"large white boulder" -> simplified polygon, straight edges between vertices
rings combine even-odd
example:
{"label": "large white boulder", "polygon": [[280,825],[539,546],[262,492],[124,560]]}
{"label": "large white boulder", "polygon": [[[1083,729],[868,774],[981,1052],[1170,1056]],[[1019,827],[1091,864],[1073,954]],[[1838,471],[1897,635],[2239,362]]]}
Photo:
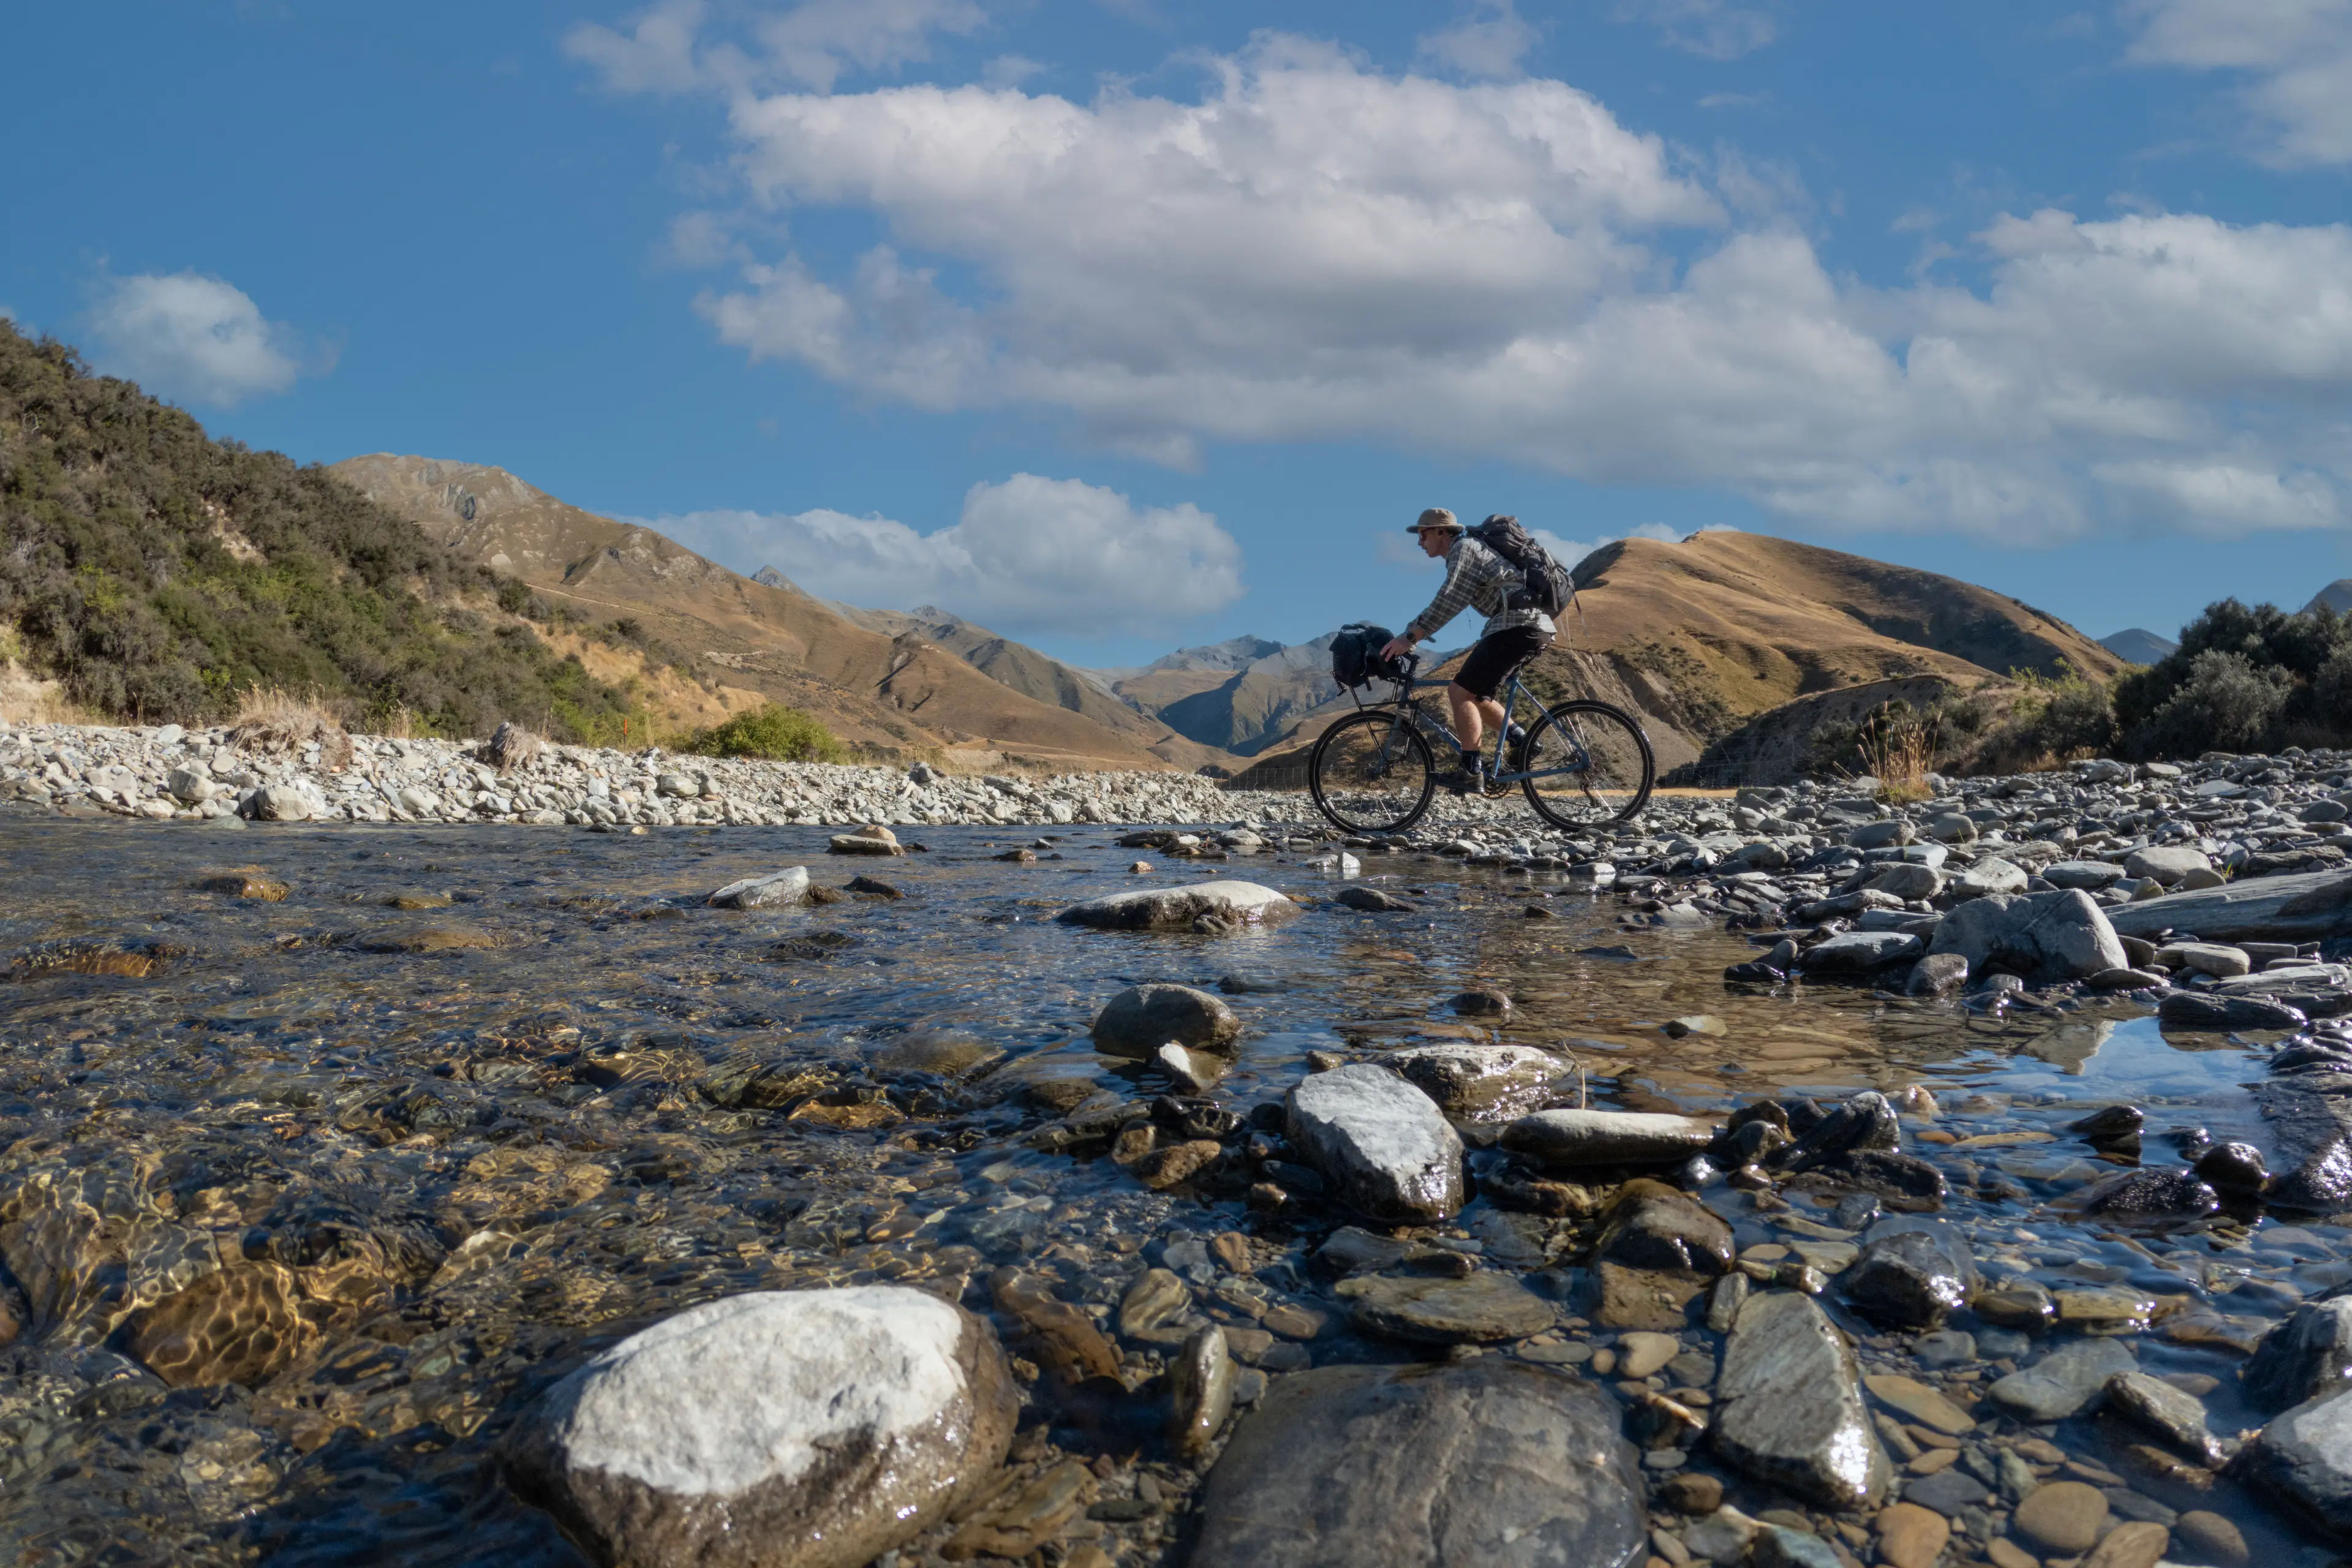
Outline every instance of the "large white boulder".
{"label": "large white boulder", "polygon": [[964,1310],[910,1288],[876,1287],[743,1294],[694,1307],[623,1341],[556,1385],[513,1437],[509,1464],[521,1493],[551,1510],[596,1561],[641,1564],[693,1563],[701,1568],[856,1568],[934,1525],[992,1476],[1009,1446],[1018,1406],[1010,1370],[992,1329]]}
{"label": "large white boulder", "polygon": [[1300,908],[1284,894],[1254,883],[1234,879],[1221,879],[1162,889],[1147,889],[1086,900],[1063,910],[1055,919],[1064,923],[1103,929],[1129,930],[1213,930],[1273,923],[1297,916]]}

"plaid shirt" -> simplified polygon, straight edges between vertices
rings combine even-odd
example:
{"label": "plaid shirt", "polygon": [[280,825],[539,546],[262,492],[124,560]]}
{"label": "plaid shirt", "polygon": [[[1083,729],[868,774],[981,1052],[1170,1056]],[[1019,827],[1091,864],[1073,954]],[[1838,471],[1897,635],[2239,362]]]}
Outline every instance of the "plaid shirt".
{"label": "plaid shirt", "polygon": [[1448,574],[1434,599],[1405,629],[1418,641],[1431,638],[1465,607],[1475,607],[1487,616],[1482,637],[1517,627],[1533,627],[1550,637],[1558,628],[1548,616],[1537,608],[1509,608],[1508,598],[1524,584],[1523,575],[1495,552],[1465,532],[1458,536],[1445,556]]}

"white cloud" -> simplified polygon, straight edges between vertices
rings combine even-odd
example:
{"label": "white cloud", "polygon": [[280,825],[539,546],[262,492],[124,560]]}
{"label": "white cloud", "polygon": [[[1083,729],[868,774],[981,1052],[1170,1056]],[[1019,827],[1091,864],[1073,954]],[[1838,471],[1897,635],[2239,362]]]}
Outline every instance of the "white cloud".
{"label": "white cloud", "polygon": [[1452,26],[1423,36],[1417,40],[1416,55],[1423,62],[1468,76],[1508,79],[1521,75],[1521,62],[1539,39],[1538,28],[1517,15],[1512,0],[1477,0],[1467,14]]}
{"label": "white cloud", "polygon": [[103,288],[89,317],[100,368],[138,381],[150,390],[227,408],[254,396],[283,392],[302,374],[301,345],[290,328],[265,321],[254,300],[225,280],[188,271],[166,276],[145,274],[111,279]]}
{"label": "white cloud", "polygon": [[1620,0],[1613,11],[1616,21],[1656,26],[1662,44],[1708,59],[1728,62],[1765,47],[1779,37],[1779,23],[1772,7],[1727,0]]}
{"label": "white cloud", "polygon": [[782,81],[827,92],[849,71],[891,69],[929,59],[931,34],[970,35],[986,24],[986,12],[971,0],[809,0],[786,9],[750,13],[739,37],[709,35],[710,18],[705,0],[664,0],[632,17],[625,31],[585,22],[572,28],[563,40],[565,53],[594,68],[611,90],[674,93],[707,89],[740,92]]}
{"label": "white cloud", "polygon": [[1023,474],[970,489],[956,524],[925,534],[897,521],[817,510],[792,515],[716,510],[656,520],[649,525],[746,573],[769,563],[814,595],[862,606],[906,610],[930,603],[1003,632],[1099,636],[1171,626],[1223,608],[1242,595],[1242,550],[1212,515],[1189,503],[1165,508],[1136,508],[1126,495],[1076,480]]}
{"label": "white cloud", "polygon": [[2263,161],[2287,165],[2339,164],[2352,160],[2352,5],[2345,0],[2127,0],[2124,19],[2137,29],[2126,57],[2136,64],[2236,72],[2243,78],[2239,100],[2255,129]]}
{"label": "white cloud", "polygon": [[2225,531],[2346,521],[2342,406],[2352,391],[2352,228],[2227,224],[2199,215],[2139,212],[2092,222],[2058,210],[2004,216],[1970,241],[1990,286],[1874,289],[1832,274],[1785,212],[1803,210],[1802,188],[1728,155],[1700,171],[1561,81],[1465,84],[1382,76],[1335,48],[1267,37],[1213,69],[1196,102],[1108,91],[1087,104],[1008,89],[910,86],[851,95],[740,96],[730,119],[749,199],[778,215],[823,206],[874,215],[887,238],[840,272],[791,254],[754,263],[697,303],[723,342],[813,371],[858,396],[938,411],[1024,405],[1069,412],[1097,442],[1182,467],[1214,441],[1375,440],[1457,458],[1505,458],[1597,482],[1725,486],[1795,519],[1860,528],[1958,529],[2003,542],[2049,542],[2112,522]]}

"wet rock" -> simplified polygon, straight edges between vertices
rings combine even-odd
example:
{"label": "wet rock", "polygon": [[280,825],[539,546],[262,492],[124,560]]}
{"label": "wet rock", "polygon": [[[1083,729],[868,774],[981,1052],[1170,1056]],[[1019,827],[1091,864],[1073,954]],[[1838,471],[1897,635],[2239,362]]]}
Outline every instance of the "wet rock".
{"label": "wet rock", "polygon": [[1141,1184],[1156,1191],[1166,1191],[1193,1178],[1216,1161],[1223,1152],[1221,1143],[1208,1140],[1189,1140],[1153,1151],[1135,1162],[1131,1167]]}
{"label": "wet rock", "polygon": [[1191,1458],[1205,1451],[1233,1410],[1236,1369],[1230,1354],[1224,1328],[1211,1324],[1189,1337],[1170,1367],[1171,1405],[1168,1428],[1171,1445],[1181,1456]]}
{"label": "wet rock", "polygon": [[902,890],[892,883],[866,875],[859,875],[844,884],[844,891],[894,901],[904,897]]}
{"label": "wet rock", "polygon": [[1363,1331],[1416,1342],[1446,1345],[1526,1338],[1550,1328],[1557,1320],[1553,1307],[1507,1274],[1484,1269],[1462,1279],[1366,1275],[1343,1282],[1337,1289],[1342,1299],[1352,1300],[1352,1321]]}
{"label": "wet rock", "polygon": [[1884,1326],[1916,1331],[1939,1329],[1949,1313],[1964,1306],[1974,1282],[1974,1267],[1959,1233],[1948,1227],[1933,1233],[1919,1229],[1906,1229],[1870,1240],[1839,1279],[1843,1295],[1858,1312]]}
{"label": "wet rock", "polygon": [[2307,1022],[2305,1014],[2294,1007],[2259,997],[2239,996],[2210,996],[2185,991],[2176,991],[2165,996],[2158,1008],[2160,1024],[2169,1029],[2222,1032],[2240,1030],[2278,1030],[2300,1028]]}
{"label": "wet rock", "polygon": [[2217,1144],[2198,1157],[2192,1170],[2223,1194],[2258,1194],[2270,1178],[2260,1151],[2251,1144],[2236,1141]]}
{"label": "wet rock", "polygon": [[1385,1058],[1386,1063],[1435,1102],[1447,1116],[1467,1120],[1492,1120],[1512,1115],[1546,1096],[1563,1068],[1558,1058],[1537,1047],[1510,1045],[1485,1046],[1451,1044],[1408,1048]]}
{"label": "wet rock", "polygon": [[2118,1217],[2195,1217],[2214,1213],[2219,1207],[2219,1197],[2211,1186],[2189,1172],[2166,1169],[2141,1169],[2125,1172],[2100,1181],[2083,1197],[2084,1213]]}
{"label": "wet rock", "polygon": [[1428,1223],[1451,1216],[1464,1203],[1461,1140],[1427,1096],[1382,1068],[1367,1064],[1352,1064],[1311,1076],[1292,1089],[1286,1101],[1286,1136],[1309,1164],[1328,1180],[1339,1199],[1363,1215],[1388,1223]]}
{"label": "wet rock", "polygon": [[2081,1481],[2060,1479],[2037,1488],[2020,1503],[2013,1516],[2013,1524],[2019,1534],[2047,1552],[2068,1555],[2084,1552],[2095,1543],[2107,1513],[2107,1500],[2099,1490]]}
{"label": "wet rock", "polygon": [[835,836],[828,840],[828,850],[832,854],[874,856],[898,856],[908,853],[889,828],[876,824],[859,828],[853,834]]}
{"label": "wet rock", "polygon": [[2246,1395],[2260,1408],[2273,1412],[2336,1392],[2352,1384],[2352,1296],[2303,1303],[2263,1336],[2242,1373]]}
{"label": "wet rock", "polygon": [[1826,1540],[1809,1531],[1769,1522],[1758,1531],[1752,1549],[1752,1561],[1756,1568],[1843,1568],[1850,1560],[1840,1555]]}
{"label": "wet rock", "polygon": [[1447,1005],[1459,1016],[1507,1019],[1514,1008],[1509,995],[1499,990],[1486,987],[1478,987],[1462,992],[1450,998]]}
{"label": "wet rock", "polygon": [[1726,1349],[1709,1439],[1717,1455],[1759,1479],[1796,1492],[1822,1507],[1841,1510],[1872,1506],[1885,1491],[1892,1472],[1863,1400],[1853,1353],[1813,1300],[1796,1292],[1772,1291],[1752,1297],[1741,1310]]}
{"label": "wet rock", "polygon": [[1073,1518],[1098,1493],[1095,1476],[1081,1460],[1070,1459],[1045,1469],[992,1501],[958,1531],[941,1549],[941,1555],[955,1561],[975,1557],[1026,1558],[1062,1538]]}
{"label": "wet rock", "polygon": [[1658,1488],[1659,1500],[1666,1507],[1683,1514],[1697,1517],[1713,1513],[1723,1503],[1724,1489],[1721,1479],[1700,1472],[1682,1471],[1668,1477]]}
{"label": "wet rock", "polygon": [[1657,1372],[1682,1351],[1680,1342],[1673,1335],[1652,1331],[1634,1331],[1621,1335],[1618,1342],[1616,1374],[1623,1378],[1643,1379]]}
{"label": "wet rock", "polygon": [[1055,918],[1063,923],[1099,929],[1139,931],[1216,930],[1272,923],[1294,918],[1301,912],[1297,905],[1279,892],[1243,880],[1217,880],[1164,889],[1148,889],[1087,900],[1061,911]]}
{"label": "wet rock", "polygon": [[1990,1488],[1962,1469],[1951,1468],[1906,1483],[1903,1493],[1906,1501],[1929,1509],[1947,1518],[1957,1517],[1963,1509],[1983,1504],[1992,1494]]}
{"label": "wet rock", "polygon": [[242,814],[255,820],[273,822],[298,822],[310,820],[320,813],[320,803],[311,793],[291,784],[272,784],[255,789],[241,804]]}
{"label": "wet rock", "polygon": [[1716,1131],[1705,1121],[1671,1114],[1590,1110],[1554,1110],[1533,1113],[1516,1121],[1504,1131],[1501,1147],[1548,1165],[1560,1168],[1674,1163],[1709,1148]]}
{"label": "wet rock", "polygon": [[2169,1447],[2209,1468],[2219,1468],[2228,1456],[2207,1425],[2207,1411],[2201,1400],[2171,1384],[2138,1371],[2116,1373],[2105,1382],[2104,1412],[2159,1437]]}
{"label": "wet rock", "polygon": [[287,883],[270,875],[260,866],[248,866],[210,869],[200,872],[194,885],[198,890],[224,896],[279,903],[289,897],[291,889]]}
{"label": "wet rock", "polygon": [[1900,1128],[1896,1114],[1885,1097],[1873,1090],[1857,1094],[1827,1114],[1790,1144],[1772,1153],[1770,1165],[1793,1173],[1837,1162],[1860,1152],[1895,1150],[1900,1142]]}
{"label": "wet rock", "polygon": [[1171,1041],[1188,1047],[1230,1055],[1242,1032],[1243,1024],[1229,1005],[1216,994],[1177,984],[1153,984],[1129,987],[1113,997],[1093,1022],[1092,1037],[1097,1049],[1109,1055],[1147,1061],[1161,1044]]}
{"label": "wet rock", "polygon": [[1603,1217],[1603,1226],[1593,1254],[1595,1259],[1634,1268],[1682,1272],[1714,1279],[1730,1270],[1735,1242],[1729,1226],[1694,1197],[1659,1182],[1638,1178],[1622,1187]]}
{"label": "wet rock", "polygon": [[1916,963],[1906,984],[1906,994],[1913,996],[1941,997],[1954,994],[1964,986],[1969,975],[1969,960],[1958,952],[1929,953]]}
{"label": "wet rock", "polygon": [[2095,1144],[2105,1145],[2137,1140],[2144,1126],[2144,1113],[2137,1108],[2127,1105],[2109,1106],[2069,1124],[2066,1130]]}
{"label": "wet rock", "polygon": [[707,901],[709,906],[730,909],[745,909],[799,904],[806,900],[810,876],[805,867],[792,867],[773,873],[740,879],[725,885],[710,894]]}
{"label": "wet rock", "polygon": [[1615,1404],[1579,1378],[1511,1358],[1489,1355],[1470,1362],[1391,1367],[1351,1365],[1319,1368],[1279,1380],[1236,1430],[1208,1479],[1193,1568],[1398,1568],[1508,1563],[1516,1568],[1630,1568],[1646,1556],[1646,1522],[1633,1451],[1619,1435]]}
{"label": "wet rock", "polygon": [[1917,937],[1894,931],[1853,931],[1832,937],[1803,951],[1798,963],[1807,973],[1833,975],[1870,973],[1916,959],[1924,947]]}
{"label": "wet rock", "polygon": [[1336,894],[1335,901],[1349,908],[1367,912],[1408,912],[1417,907],[1406,900],[1377,889],[1361,887],[1349,887]]}
{"label": "wet rock", "polygon": [[1229,1064],[1225,1058],[1171,1042],[1159,1047],[1150,1058],[1153,1065],[1167,1074],[1177,1089],[1186,1094],[1200,1095],[1208,1093],[1223,1076]]}
{"label": "wet rock", "polygon": [[1992,895],[1969,900],[1954,909],[1937,928],[1929,951],[1937,953],[1957,953],[1966,958],[1974,973],[1995,967],[2029,978],[2050,980],[2083,979],[2105,971],[2129,967],[2127,956],[2100,906],[2083,891],[2069,889],[2040,894]]}
{"label": "wet rock", "polygon": [[463,927],[433,925],[366,934],[351,944],[356,951],[372,953],[423,953],[497,948],[505,944],[499,933]]}
{"label": "wet rock", "polygon": [[509,1465],[523,1495],[549,1509],[595,1557],[630,1563],[696,1562],[715,1568],[854,1568],[939,1522],[1003,1461],[1017,1411],[1011,1373],[988,1325],[963,1310],[911,1289],[866,1287],[847,1289],[751,1293],[696,1306],[623,1341],[556,1385],[512,1439]]}
{"label": "wet rock", "polygon": [[2352,1400],[2339,1390],[2299,1405],[2273,1420],[2245,1450],[2234,1472],[2254,1488],[2270,1495],[2317,1532],[2336,1542],[2352,1542]]}
{"label": "wet rock", "polygon": [[2019,1419],[2038,1424],[2055,1422],[2082,1413],[2099,1398],[2108,1379],[2119,1373],[2137,1370],[2132,1352],[2121,1341],[2109,1338],[2092,1338],[2072,1342],[2053,1351],[2031,1366],[1997,1380],[1987,1392],[1994,1402]]}

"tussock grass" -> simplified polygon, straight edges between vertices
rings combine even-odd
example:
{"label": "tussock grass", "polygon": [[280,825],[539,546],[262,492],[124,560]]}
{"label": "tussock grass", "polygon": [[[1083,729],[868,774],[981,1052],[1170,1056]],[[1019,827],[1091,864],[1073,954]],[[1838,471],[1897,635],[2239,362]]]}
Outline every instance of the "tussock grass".
{"label": "tussock grass", "polygon": [[230,728],[229,742],[239,748],[272,752],[297,752],[315,742],[319,749],[319,765],[327,772],[339,771],[349,764],[353,753],[352,743],[338,715],[331,711],[318,689],[304,695],[258,684],[247,687],[240,695],[237,711]]}

